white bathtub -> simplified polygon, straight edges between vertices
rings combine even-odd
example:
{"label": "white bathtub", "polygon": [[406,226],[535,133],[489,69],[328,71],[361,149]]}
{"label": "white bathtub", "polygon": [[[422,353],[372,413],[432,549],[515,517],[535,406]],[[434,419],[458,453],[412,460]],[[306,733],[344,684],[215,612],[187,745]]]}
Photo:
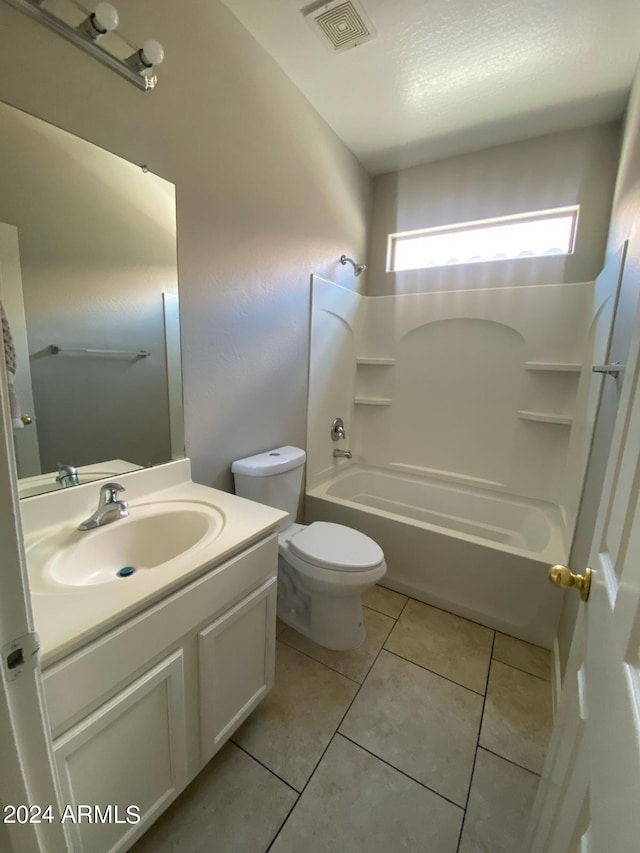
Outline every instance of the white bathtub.
{"label": "white bathtub", "polygon": [[550,648],[555,635],[562,597],[547,579],[548,564],[567,561],[568,544],[561,511],[555,505],[476,487],[354,464],[344,465],[335,477],[307,490],[306,520],[323,520],[347,524],[373,537],[384,549],[388,570],[383,585],[521,638]]}

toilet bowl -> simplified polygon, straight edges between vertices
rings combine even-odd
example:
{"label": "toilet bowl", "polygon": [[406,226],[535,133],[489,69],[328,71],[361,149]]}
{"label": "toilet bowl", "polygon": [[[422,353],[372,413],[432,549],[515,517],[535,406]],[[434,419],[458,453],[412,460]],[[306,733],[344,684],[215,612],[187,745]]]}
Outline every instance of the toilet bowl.
{"label": "toilet bowl", "polygon": [[317,643],[331,649],[340,650],[355,648],[363,642],[366,635],[363,622],[361,598],[363,593],[385,575],[386,569],[383,552],[375,542],[363,534],[342,525],[316,521],[307,527],[296,524],[279,534],[279,578],[289,577],[296,594],[290,595],[291,588],[280,582],[278,600],[278,617]]}
{"label": "toilet bowl", "polygon": [[336,650],[354,649],[365,640],[361,596],[387,573],[383,551],[370,537],[343,525],[325,522],[314,522],[307,526],[294,522],[302,487],[302,476],[305,454],[303,450],[291,447],[282,447],[234,462],[232,466],[237,494],[287,511],[289,515],[281,525],[278,536],[278,618],[320,645]]}

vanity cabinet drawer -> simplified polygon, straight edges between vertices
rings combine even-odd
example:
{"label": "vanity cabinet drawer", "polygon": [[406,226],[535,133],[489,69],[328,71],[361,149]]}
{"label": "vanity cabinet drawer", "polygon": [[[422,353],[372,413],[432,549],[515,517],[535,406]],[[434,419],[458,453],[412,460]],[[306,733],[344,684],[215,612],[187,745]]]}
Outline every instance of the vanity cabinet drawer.
{"label": "vanity cabinet drawer", "polygon": [[[143,832],[187,784],[187,748],[185,716],[185,684],[183,654],[180,649],[155,666],[52,744],[62,790],[63,802],[68,811],[64,823],[73,853],[113,853],[127,849],[132,840]],[[91,820],[87,815],[79,822],[79,806],[91,807]],[[131,811],[132,806],[138,807],[139,812]]]}
{"label": "vanity cabinet drawer", "polygon": [[273,686],[275,662],[275,637],[277,585],[275,577],[198,633],[200,699],[201,762],[207,763]]}
{"label": "vanity cabinet drawer", "polygon": [[43,681],[50,726],[54,738],[91,712],[160,656],[167,653],[191,632],[234,606],[237,601],[275,575],[277,568],[277,539],[274,533],[178,591],[62,661],[44,670]]}

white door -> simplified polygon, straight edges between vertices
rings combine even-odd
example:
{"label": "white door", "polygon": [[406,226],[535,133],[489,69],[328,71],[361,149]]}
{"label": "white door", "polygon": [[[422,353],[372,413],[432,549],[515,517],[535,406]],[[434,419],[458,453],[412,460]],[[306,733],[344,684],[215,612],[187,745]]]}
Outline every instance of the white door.
{"label": "white door", "polygon": [[[25,812],[13,813],[8,806],[53,806],[54,815],[61,813],[47,723],[44,714],[44,702],[39,668],[29,667],[30,633],[34,631],[28,588],[15,481],[16,474],[9,414],[7,386],[4,371],[0,370],[0,649],[2,673],[0,681],[0,850],[5,853],[64,853],[67,849],[63,829],[57,819],[36,823],[37,815],[32,812],[25,816],[35,821],[24,823]],[[12,658],[6,655],[12,649]]]}
{"label": "white door", "polygon": [[15,381],[15,388],[22,414],[30,418],[30,422],[24,428],[14,430],[14,441],[19,477],[26,477],[41,474],[40,460],[30,367],[18,240],[18,229],[14,226],[0,223],[0,300],[3,304],[7,315],[16,352],[17,366]]}
{"label": "white door", "polygon": [[[596,524],[590,558],[593,574],[589,600],[581,605],[557,717],[532,821],[531,853],[637,853],[640,849],[640,358],[640,315],[636,322]],[[573,572],[583,574],[586,567],[572,566]]]}

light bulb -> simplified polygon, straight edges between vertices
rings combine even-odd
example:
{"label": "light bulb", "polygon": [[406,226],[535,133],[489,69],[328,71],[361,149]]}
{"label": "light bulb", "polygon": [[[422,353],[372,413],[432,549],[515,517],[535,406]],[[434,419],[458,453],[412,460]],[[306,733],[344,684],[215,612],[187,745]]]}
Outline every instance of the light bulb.
{"label": "light bulb", "polygon": [[111,31],[115,30],[119,22],[119,16],[117,10],[110,4],[106,2],[100,2],[95,9],[77,28],[82,34],[89,37],[93,42],[97,42],[106,34]]}
{"label": "light bulb", "polygon": [[119,21],[119,16],[116,8],[109,3],[105,2],[100,2],[96,7],[93,14],[96,28],[103,33],[112,31],[117,28]]}
{"label": "light bulb", "polygon": [[141,58],[148,67],[160,65],[164,58],[164,50],[162,45],[156,40],[148,40],[144,42],[141,51]]}
{"label": "light bulb", "polygon": [[125,60],[125,64],[131,69],[137,73],[143,75],[153,85],[149,86],[152,88],[156,81],[155,75],[148,74],[149,70],[162,63],[164,56],[164,50],[161,44],[154,40],[146,40],[143,45],[142,48],[138,49]]}

